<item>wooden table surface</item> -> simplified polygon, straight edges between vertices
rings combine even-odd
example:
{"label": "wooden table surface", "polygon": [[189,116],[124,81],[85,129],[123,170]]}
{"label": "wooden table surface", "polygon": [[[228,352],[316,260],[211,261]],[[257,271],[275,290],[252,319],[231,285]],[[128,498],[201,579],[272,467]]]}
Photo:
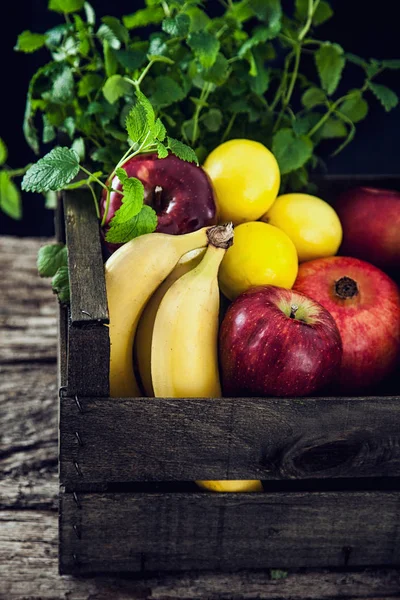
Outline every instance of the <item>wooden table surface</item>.
{"label": "wooden table surface", "polygon": [[44,240],[0,237],[0,430],[1,438],[0,461],[0,600],[77,600],[180,599],[207,600],[216,599],[323,600],[336,598],[381,600],[400,597],[400,569],[364,569],[356,571],[290,571],[284,579],[273,579],[270,572],[211,573],[176,575],[139,579],[102,577],[79,579],[57,575],[58,518],[57,511],[57,389],[56,366],[56,303],[47,280],[40,280],[36,273],[36,253]]}

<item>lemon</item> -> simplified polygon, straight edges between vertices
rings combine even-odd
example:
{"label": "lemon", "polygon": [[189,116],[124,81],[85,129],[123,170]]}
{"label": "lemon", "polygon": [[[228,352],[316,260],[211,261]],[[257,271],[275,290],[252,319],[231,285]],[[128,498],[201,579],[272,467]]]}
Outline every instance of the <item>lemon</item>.
{"label": "lemon", "polygon": [[277,227],[286,233],[293,242],[296,248],[300,262],[336,255],[342,240],[342,227],[338,216],[332,207],[326,202],[315,196],[299,193],[288,193],[277,198],[274,204],[261,219]]}
{"label": "lemon", "polygon": [[235,225],[245,222],[258,220],[270,207],[276,198],[279,190],[280,182],[280,173],[277,161],[272,153],[261,143],[244,139],[234,139],[220,145],[210,153],[203,165],[211,180],[216,193],[216,200],[220,222],[232,221]]}
{"label": "lemon", "polygon": [[197,485],[202,488],[210,491],[219,492],[259,492],[263,491],[262,483],[258,480],[217,480],[215,481],[196,481]]}
{"label": "lemon", "polygon": [[222,261],[219,273],[220,289],[229,299],[233,300],[241,293],[252,287],[269,284],[286,288],[291,288],[296,278],[298,269],[298,260],[295,246],[289,237],[283,231],[272,225],[262,222],[251,222],[236,226],[234,234],[234,243],[227,251]]}

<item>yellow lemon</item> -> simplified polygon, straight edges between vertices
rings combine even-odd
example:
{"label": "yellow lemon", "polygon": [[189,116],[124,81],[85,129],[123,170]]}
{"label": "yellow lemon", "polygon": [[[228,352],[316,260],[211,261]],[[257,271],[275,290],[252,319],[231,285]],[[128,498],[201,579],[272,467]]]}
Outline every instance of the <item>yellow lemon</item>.
{"label": "yellow lemon", "polygon": [[217,480],[215,481],[196,481],[197,485],[202,488],[210,491],[219,492],[259,492],[264,491],[260,480]]}
{"label": "yellow lemon", "polygon": [[233,300],[241,293],[252,287],[269,284],[287,288],[291,288],[296,278],[298,269],[298,261],[296,249],[290,238],[281,230],[269,224],[261,222],[252,222],[242,224],[235,228],[234,244],[227,251],[220,266],[219,277],[221,290],[229,299]]}
{"label": "yellow lemon", "polygon": [[277,198],[274,204],[261,219],[266,222],[279,228],[288,235],[296,247],[300,262],[336,255],[342,240],[342,227],[338,216],[332,207],[320,198],[311,195],[299,193],[288,193]]}
{"label": "yellow lemon", "polygon": [[270,207],[278,194],[280,183],[280,173],[277,161],[272,153],[261,143],[244,139],[234,139],[221,144],[211,152],[204,163],[204,167],[212,182],[215,190],[220,222],[231,221],[235,224],[258,220]]}

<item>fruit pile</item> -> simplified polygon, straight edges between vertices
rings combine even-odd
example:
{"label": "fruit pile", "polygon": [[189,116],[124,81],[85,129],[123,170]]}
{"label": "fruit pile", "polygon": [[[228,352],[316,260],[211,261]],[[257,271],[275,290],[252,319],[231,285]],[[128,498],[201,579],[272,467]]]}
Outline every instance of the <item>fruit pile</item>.
{"label": "fruit pile", "polygon": [[[159,219],[156,232],[140,236],[118,247],[105,243],[111,255],[105,263],[106,283],[110,315],[110,388],[112,397],[148,396],[165,397],[273,396],[352,395],[368,392],[394,371],[400,360],[400,291],[393,279],[380,268],[392,273],[400,267],[400,193],[367,188],[351,189],[336,201],[337,212],[322,199],[307,194],[289,193],[279,196],[280,174],[274,155],[259,142],[237,139],[225,142],[212,151],[201,168],[173,156],[161,160],[154,155],[139,155],[123,168],[143,182],[146,203],[154,208]],[[197,482],[204,487],[221,491],[259,490],[260,482]],[[120,194],[111,198],[104,231],[121,203]]]}

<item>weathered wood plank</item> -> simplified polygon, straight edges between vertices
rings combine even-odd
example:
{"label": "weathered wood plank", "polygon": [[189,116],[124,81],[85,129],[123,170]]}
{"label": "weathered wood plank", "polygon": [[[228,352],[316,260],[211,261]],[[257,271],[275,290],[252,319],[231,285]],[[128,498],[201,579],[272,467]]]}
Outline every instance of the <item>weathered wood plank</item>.
{"label": "weathered wood plank", "polygon": [[71,494],[61,494],[61,545],[60,569],[62,573],[78,573],[128,571],[144,574],[156,571],[178,571],[194,569],[234,570],[248,568],[319,567],[330,566],[395,565],[400,562],[400,530],[398,526],[400,499],[400,492],[314,493],[215,494],[206,493],[182,494],[78,494],[79,506]]}
{"label": "weathered wood plank", "polygon": [[63,193],[66,230],[66,238],[68,246],[68,257],[71,297],[71,321],[75,324],[89,323],[99,321],[104,323],[108,322],[108,313],[104,274],[99,231],[99,227],[92,196],[88,191],[80,190],[76,191]]}
{"label": "weathered wood plank", "polygon": [[56,360],[55,348],[54,343],[57,333],[55,317],[57,303],[51,291],[49,280],[39,278],[36,266],[37,253],[40,247],[52,240],[44,239],[21,239],[4,236],[0,238],[0,279],[2,283],[0,287],[0,363],[7,363],[40,360],[44,362]]}
{"label": "weathered wood plank", "polygon": [[68,394],[82,396],[109,396],[109,367],[110,345],[108,326],[99,322],[86,324],[80,326],[72,325],[68,328],[67,382]]}
{"label": "weathered wood plank", "polygon": [[[155,481],[206,479],[292,479],[400,476],[400,403],[398,398],[312,399],[110,399],[85,399],[82,404],[85,412],[80,413],[74,400],[65,398],[61,407],[61,482],[71,488],[87,483],[100,482]],[[74,461],[79,463],[83,477],[77,474]],[[83,445],[76,444],[76,430],[80,435]]]}
{"label": "weathered wood plank", "polygon": [[238,573],[193,572],[182,574],[160,575],[144,579],[134,579],[120,576],[106,577],[77,578],[68,576],[59,576],[57,566],[57,546],[58,536],[57,517],[52,512],[26,511],[5,511],[0,513],[0,600],[116,600],[283,600],[330,600],[342,598],[348,600],[364,599],[375,600],[386,600],[399,597],[400,581],[400,571],[395,569],[364,569],[360,571],[322,571],[290,572],[284,579],[272,580],[269,571],[242,571]]}

